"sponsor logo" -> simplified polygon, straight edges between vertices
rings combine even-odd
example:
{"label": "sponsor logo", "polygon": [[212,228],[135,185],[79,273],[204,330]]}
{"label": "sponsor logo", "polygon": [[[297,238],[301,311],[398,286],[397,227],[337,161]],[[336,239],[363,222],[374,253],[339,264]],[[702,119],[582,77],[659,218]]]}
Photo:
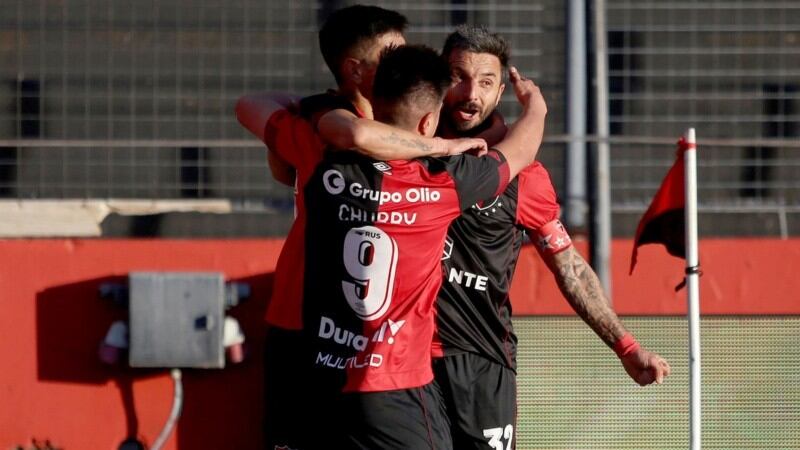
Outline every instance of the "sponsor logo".
{"label": "sponsor logo", "polygon": [[346,191],[352,198],[374,201],[381,205],[389,203],[400,203],[404,201],[410,203],[429,203],[441,201],[441,193],[437,190],[426,187],[415,188],[411,188],[401,192],[384,191],[372,189],[364,186],[360,183],[354,182],[347,186],[344,175],[337,170],[333,169],[326,170],[322,177],[323,185],[326,191],[332,195],[339,195]]}
{"label": "sponsor logo", "polygon": [[443,252],[443,255],[441,259],[443,261],[448,259],[452,256],[453,246],[453,242],[451,238],[447,237],[445,241]]}
{"label": "sponsor logo", "polygon": [[392,169],[390,165],[385,162],[377,162],[373,163],[373,165],[377,170],[388,175],[392,175],[391,169]]}
{"label": "sponsor logo", "polygon": [[448,277],[448,282],[457,284],[480,291],[486,291],[488,281],[488,277],[483,275],[479,275],[453,268],[451,268]]}
{"label": "sponsor logo", "polygon": [[320,326],[318,334],[319,337],[326,340],[332,340],[337,343],[354,349],[358,351],[364,351],[369,341],[367,337],[354,333],[351,331],[338,327],[332,319],[322,316],[320,322]]}
{"label": "sponsor logo", "polygon": [[[394,344],[395,338],[406,322],[405,320],[394,321],[390,319],[382,323],[380,327],[370,338],[339,327],[331,318],[321,316],[318,337],[327,340],[332,340],[337,343],[354,349],[360,352],[366,350],[368,342],[380,343],[385,342],[390,345]],[[330,353],[319,351],[316,356],[315,365],[324,366],[336,369],[358,369],[366,367],[380,367],[385,357],[379,353],[361,353],[348,357],[340,356]]]}
{"label": "sponsor logo", "polygon": [[404,200],[410,203],[431,202],[438,202],[441,198],[441,192],[425,187],[408,189],[404,193],[387,191],[374,190],[364,186],[354,181],[349,187],[348,191],[352,197],[374,201],[377,201],[379,205],[390,203],[400,203]]}
{"label": "sponsor logo", "polygon": [[386,342],[391,345],[395,343],[395,337],[404,325],[406,321],[404,320],[394,321],[390,319],[382,323],[380,327],[370,338],[339,327],[332,319],[325,316],[321,316],[318,337],[327,340],[332,340],[337,343],[354,349],[357,351],[364,351],[369,342],[379,343]]}
{"label": "sponsor logo", "polygon": [[332,169],[326,171],[323,175],[323,184],[326,191],[332,195],[336,195],[340,194],[344,191],[345,187],[345,181],[343,175],[339,171]]}
{"label": "sponsor logo", "polygon": [[[380,329],[373,335],[372,342],[383,342],[385,337],[387,343],[391,345],[395,342],[394,338],[403,326],[405,324],[405,320],[401,320],[396,322],[390,319],[386,320],[388,321],[382,324]],[[388,324],[388,331],[390,332],[390,336],[386,337],[387,326]]]}
{"label": "sponsor logo", "polygon": [[344,369],[353,368],[357,369],[367,367],[381,367],[383,360],[383,356],[380,354],[374,353],[363,355],[359,355],[345,358],[340,356],[336,356],[329,353],[318,352],[315,363],[321,365],[336,369]]}

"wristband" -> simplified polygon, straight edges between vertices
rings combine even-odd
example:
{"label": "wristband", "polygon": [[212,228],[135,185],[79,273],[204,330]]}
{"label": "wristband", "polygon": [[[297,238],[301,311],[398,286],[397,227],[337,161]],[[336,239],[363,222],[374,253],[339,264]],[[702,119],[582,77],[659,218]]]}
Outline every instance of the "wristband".
{"label": "wristband", "polygon": [[637,351],[640,347],[639,343],[635,339],[632,334],[627,333],[614,343],[612,348],[617,355],[620,358],[628,355]]}

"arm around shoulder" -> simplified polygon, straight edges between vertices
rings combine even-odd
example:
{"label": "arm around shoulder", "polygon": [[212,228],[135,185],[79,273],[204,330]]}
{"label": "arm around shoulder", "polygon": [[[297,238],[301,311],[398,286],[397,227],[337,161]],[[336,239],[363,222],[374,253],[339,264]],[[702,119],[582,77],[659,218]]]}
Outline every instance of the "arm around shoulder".
{"label": "arm around shoulder", "polygon": [[240,124],[263,142],[265,137],[264,135],[265,127],[271,116],[277,111],[283,109],[291,109],[295,104],[296,98],[287,94],[276,94],[278,93],[266,94],[250,94],[240,97],[237,102],[235,108],[236,117]]}
{"label": "arm around shoulder", "polygon": [[538,86],[532,81],[521,76],[513,66],[509,71],[511,82],[518,100],[522,106],[522,113],[516,122],[510,126],[504,139],[495,146],[505,157],[509,166],[509,171],[512,178],[534,161],[542,141],[547,111],[547,106]]}
{"label": "arm around shoulder", "polygon": [[336,148],[343,149],[354,149],[360,153],[378,160],[405,160],[430,156],[434,157],[458,154],[470,150],[486,150],[485,140],[469,138],[448,140],[440,138],[427,137],[373,120],[361,118],[349,111],[341,109],[336,109],[325,114],[320,118],[317,127],[320,135],[324,141]]}

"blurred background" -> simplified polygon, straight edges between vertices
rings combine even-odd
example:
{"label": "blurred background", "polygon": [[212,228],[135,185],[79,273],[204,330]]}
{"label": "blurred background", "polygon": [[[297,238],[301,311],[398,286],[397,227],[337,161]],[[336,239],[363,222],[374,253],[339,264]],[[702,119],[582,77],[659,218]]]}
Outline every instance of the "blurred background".
{"label": "blurred background", "polygon": [[[238,125],[232,111],[237,97],[247,92],[272,91],[311,94],[335,86],[319,54],[316,32],[329,11],[349,3],[340,1],[276,1],[170,0],[134,2],[113,0],[4,1],[0,19],[0,199],[226,199],[234,216],[185,220],[172,216],[144,230],[112,218],[103,229],[105,236],[127,234],[245,236],[279,235],[285,232],[291,212],[291,190],[273,182],[265,169],[264,149]],[[699,157],[701,234],[786,236],[800,234],[800,161],[797,144],[800,97],[800,3],[781,1],[605,1],[609,130],[611,136],[610,203],[614,236],[631,236],[638,219],[672,161],[674,142],[690,126],[695,127],[703,147]],[[592,160],[592,136],[596,134],[592,1],[538,0],[532,1],[434,0],[374,2],[403,12],[410,20],[409,41],[440,48],[446,35],[459,23],[482,24],[506,37],[512,43],[512,62],[541,85],[549,106],[546,144],[539,156],[550,170],[574,232],[586,231],[591,188]],[[501,109],[511,121],[517,112],[512,90],[507,90]],[[586,7],[580,14],[569,14],[571,3]]]}
{"label": "blurred background", "polygon": [[[765,240],[780,240],[772,257],[748,263],[711,289],[721,303],[782,302],[777,314],[755,316],[747,306],[704,318],[704,448],[779,449],[800,448],[799,328],[797,290],[774,289],[776,299],[744,288],[746,271],[755,267],[767,274],[798,261],[797,239],[800,223],[800,2],[775,0],[430,0],[371,2],[401,12],[409,18],[408,41],[440,48],[446,35],[459,23],[482,24],[510,40],[513,64],[541,86],[549,108],[546,141],[538,157],[550,170],[571,232],[593,244],[604,233],[626,243],[616,248],[627,254],[636,225],[675,157],[675,143],[688,127],[696,127],[698,139],[700,237],[705,240],[725,239],[745,254]],[[345,1],[197,0],[3,0],[0,10],[0,237],[43,237],[282,238],[292,221],[293,192],[269,177],[264,146],[239,126],[232,112],[236,99],[244,93],[275,91],[305,95],[335,87],[317,47],[317,28],[332,10],[354,3]],[[625,320],[641,340],[670,359],[675,372],[667,386],[634,391],[616,360],[580,320],[555,314],[517,318],[521,339],[519,449],[684,448],[688,445],[687,336],[685,320],[667,307]],[[518,112],[512,89],[507,89],[500,108],[510,122]],[[680,276],[680,265],[675,273],[655,289],[670,293]],[[594,258],[599,273],[609,273],[611,262]],[[726,283],[738,285],[735,300],[725,295]],[[596,57],[607,63],[598,84]],[[604,167],[602,143],[608,143],[608,166]],[[610,218],[610,229],[597,224],[603,216]],[[600,184],[603,169],[609,173],[609,185]],[[597,29],[596,12],[606,19]],[[0,446],[12,446],[0,433]]]}

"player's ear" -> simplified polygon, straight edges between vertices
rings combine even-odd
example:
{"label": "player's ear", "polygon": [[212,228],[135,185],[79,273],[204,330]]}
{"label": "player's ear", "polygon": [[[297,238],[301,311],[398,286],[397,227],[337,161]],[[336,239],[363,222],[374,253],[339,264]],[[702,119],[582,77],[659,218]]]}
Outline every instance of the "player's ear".
{"label": "player's ear", "polygon": [[438,112],[433,112],[433,111],[425,114],[419,121],[417,129],[418,133],[424,136],[428,137],[432,137],[435,133],[438,122],[439,117]]}
{"label": "player's ear", "polygon": [[341,66],[341,70],[343,77],[347,80],[352,80],[356,84],[360,84],[362,81],[362,74],[363,76],[362,66],[359,60],[354,58],[345,58],[342,62]]}
{"label": "player's ear", "polygon": [[501,83],[499,89],[499,90],[496,101],[495,107],[497,107],[499,104],[501,100],[505,87],[505,83]]}

